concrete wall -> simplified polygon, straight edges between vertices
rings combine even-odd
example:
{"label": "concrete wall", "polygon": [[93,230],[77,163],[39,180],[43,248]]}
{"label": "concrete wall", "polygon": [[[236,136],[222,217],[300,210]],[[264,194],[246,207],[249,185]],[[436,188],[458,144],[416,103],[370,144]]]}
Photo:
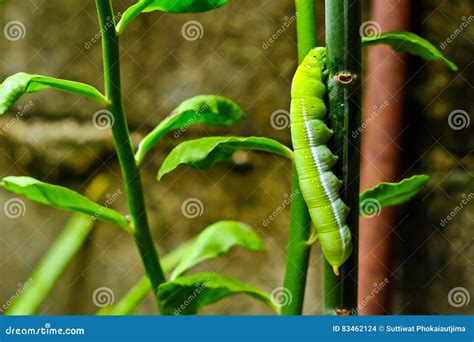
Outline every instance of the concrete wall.
{"label": "concrete wall", "polygon": [[[225,257],[199,266],[199,270],[219,271],[239,278],[270,292],[282,283],[289,219],[288,208],[266,227],[262,221],[284,203],[290,192],[291,165],[281,158],[260,153],[242,152],[207,173],[181,168],[158,183],[154,177],[164,157],[182,139],[218,134],[255,135],[267,136],[289,144],[289,130],[272,128],[271,116],[275,111],[288,109],[291,77],[296,67],[295,30],[292,2],[240,0],[211,13],[188,15],[146,14],[129,27],[122,40],[123,78],[127,112],[136,142],[184,99],[198,94],[213,93],[224,95],[236,101],[248,114],[248,119],[232,128],[192,127],[179,140],[168,136],[152,153],[144,164],[143,175],[153,232],[161,253],[169,251],[213,222],[224,219],[238,219],[253,225],[263,237],[269,252],[253,254],[237,249]],[[472,203],[462,209],[448,225],[441,227],[439,222],[460,204],[462,194],[473,193],[472,125],[462,130],[451,130],[448,125],[448,114],[457,108],[472,113],[472,63],[467,51],[472,48],[473,26],[469,25],[443,50],[461,67],[458,73],[449,72],[441,63],[426,63],[415,58],[410,61],[412,76],[407,85],[410,96],[407,106],[406,153],[407,165],[415,165],[406,174],[428,173],[433,179],[427,190],[400,213],[395,271],[391,280],[394,291],[396,313],[473,313],[472,302],[457,309],[448,303],[448,292],[455,287],[462,287],[473,293]],[[0,122],[5,129],[0,138],[0,176],[30,174],[52,183],[66,185],[81,191],[98,170],[108,174],[112,182],[110,195],[121,189],[120,175],[109,131],[94,128],[91,117],[101,108],[85,100],[51,90],[23,98],[18,107]],[[13,20],[24,24],[24,38],[11,41],[0,35],[0,79],[21,70],[90,83],[101,89],[102,80],[100,43],[95,38],[99,31],[93,1],[28,0],[8,2],[0,8],[0,25],[4,27]],[[104,286],[110,288],[117,299],[142,276],[142,268],[133,240],[110,225],[100,223],[41,310],[41,314],[90,314],[98,310],[92,300],[93,290]],[[69,214],[25,201],[25,214],[15,220],[0,213],[1,276],[0,281],[0,303],[6,302],[28,278],[32,269],[68,219]],[[472,11],[465,0],[452,3],[425,0],[413,9],[416,31],[434,42],[443,42]],[[316,246],[312,252],[305,314],[318,314],[321,308],[321,253]],[[205,314],[269,314],[268,309],[242,295],[206,308]],[[182,215],[181,206],[187,198],[197,198],[203,203],[203,214],[192,220]],[[202,38],[192,41],[186,40],[181,31],[193,19],[202,26]],[[153,302],[150,297],[140,309],[139,313],[153,313]],[[0,190],[1,205],[14,196]],[[122,197],[113,206],[125,212],[126,208]],[[124,1],[116,1],[117,10],[122,12],[128,3]],[[16,110],[22,118],[12,123]],[[279,37],[272,43],[268,41],[274,34]]]}

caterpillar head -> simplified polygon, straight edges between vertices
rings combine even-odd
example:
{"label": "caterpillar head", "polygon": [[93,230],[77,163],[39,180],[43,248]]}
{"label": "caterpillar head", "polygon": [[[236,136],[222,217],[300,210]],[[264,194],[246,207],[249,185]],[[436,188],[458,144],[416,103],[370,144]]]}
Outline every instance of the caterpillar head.
{"label": "caterpillar head", "polygon": [[316,47],[309,51],[309,52],[304,59],[303,62],[304,65],[309,68],[317,68],[323,70],[325,69],[326,57],[326,48],[324,47]]}

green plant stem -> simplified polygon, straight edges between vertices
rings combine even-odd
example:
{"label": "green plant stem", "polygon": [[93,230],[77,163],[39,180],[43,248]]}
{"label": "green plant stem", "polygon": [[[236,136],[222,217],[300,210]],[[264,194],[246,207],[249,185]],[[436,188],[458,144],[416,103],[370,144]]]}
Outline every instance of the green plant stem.
{"label": "green plant stem", "polygon": [[315,0],[295,0],[295,5],[297,20],[297,35],[298,57],[300,63],[312,48],[316,46],[317,41],[316,36],[317,32],[316,31]]}
{"label": "green plant stem", "polygon": [[[66,268],[82,246],[90,232],[96,224],[96,220],[89,216],[77,213],[72,216],[46,253],[35,267],[29,279],[21,287],[22,291],[8,308],[5,313],[7,315],[32,315],[36,314],[40,306],[49,294],[60,277]],[[92,201],[100,201],[105,195],[110,183],[104,175],[99,175],[93,179],[86,190],[86,194]]]}
{"label": "green plant stem", "polygon": [[311,219],[305,202],[300,191],[299,182],[295,167],[293,165],[292,188],[292,194],[294,197],[291,204],[290,217],[290,229],[288,246],[287,251],[287,262],[285,274],[284,285],[291,295],[291,300],[288,304],[283,306],[281,310],[282,315],[302,315],[304,299],[310,251],[311,246],[307,244],[311,231]]}
{"label": "green plant stem", "polygon": [[350,212],[347,222],[351,231],[354,248],[353,253],[340,269],[340,276],[335,276],[330,265],[326,261],[324,268],[324,308],[325,314],[356,314],[357,302],[357,270],[358,258],[359,182],[360,162],[359,147],[360,143],[358,138],[352,138],[351,134],[360,126],[360,113],[361,57],[360,53],[361,41],[359,32],[360,24],[360,0],[326,0],[326,38],[329,74],[328,85],[328,103],[330,127],[335,131],[332,141],[332,151],[336,151],[339,158],[338,163],[334,169],[335,174],[344,181],[344,187],[341,192],[341,198],[350,208]]}
{"label": "green plant stem", "polygon": [[74,214],[53,244],[35,268],[30,278],[22,287],[24,291],[21,296],[17,298],[4,314],[10,315],[35,315],[37,311],[42,303],[48,295],[67,266],[83,244],[96,222],[88,216],[83,214]]}
{"label": "green plant stem", "polygon": [[[284,285],[291,295],[292,300],[282,307],[281,312],[284,315],[302,315],[310,251],[311,246],[307,244],[311,233],[311,219],[308,209],[301,192],[297,173],[295,166],[293,164],[292,185],[292,194],[294,197],[291,204],[290,217],[290,226],[289,239],[287,251],[287,262],[285,274]],[[300,63],[312,47],[316,46],[316,25],[314,0],[296,0],[295,3],[297,19],[297,29],[298,59]]]}
{"label": "green plant stem", "polygon": [[119,46],[119,39],[116,32],[111,0],[96,0],[97,7],[102,34],[102,42],[104,66],[105,95],[110,103],[109,108],[112,122],[112,131],[126,191],[131,223],[135,230],[134,237],[144,265],[146,273],[150,280],[156,299],[158,286],[166,280],[164,275],[149,228],[140,172],[135,162],[134,154],[122,101],[120,71]]}

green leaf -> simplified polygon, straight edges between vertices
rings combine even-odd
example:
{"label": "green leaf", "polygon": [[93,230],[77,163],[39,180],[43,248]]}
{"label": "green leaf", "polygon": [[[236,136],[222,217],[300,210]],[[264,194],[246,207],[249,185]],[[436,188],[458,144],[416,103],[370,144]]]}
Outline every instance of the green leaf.
{"label": "green leaf", "polygon": [[129,232],[134,232],[123,215],[109,208],[100,205],[92,201],[86,197],[74,191],[64,187],[48,184],[30,177],[23,177],[10,176],[2,179],[1,186],[9,191],[25,197],[33,201],[60,209],[84,213],[96,218],[113,223],[117,224]]}
{"label": "green leaf", "polygon": [[[97,222],[90,217],[81,213],[74,213],[61,231],[35,266],[29,277],[28,281],[23,284],[21,293],[17,293],[12,302],[4,313],[6,315],[33,315],[37,314],[38,310],[49,295],[60,278],[84,244]],[[108,176],[99,174],[90,182],[85,191],[94,200],[99,201],[105,199],[110,183]]]}
{"label": "green leaf", "polygon": [[80,95],[96,101],[103,105],[107,105],[107,101],[103,95],[95,88],[89,85],[77,82],[52,78],[38,75],[34,75],[20,72],[5,79],[3,83],[0,86],[0,115],[2,115],[11,108],[16,101],[23,95],[27,93],[33,93],[44,89],[53,88]]}
{"label": "green leaf", "polygon": [[[132,315],[140,304],[144,301],[148,294],[153,290],[149,279],[145,274],[121,299],[117,301],[117,303],[110,307],[100,309],[96,314],[99,315]],[[168,254],[161,258],[161,265],[165,274],[168,274],[180,261],[187,251],[192,245],[194,241],[194,238],[174,249]]]}
{"label": "green leaf", "polygon": [[[372,188],[366,191],[359,196],[359,201],[361,204],[361,209],[362,215],[373,213],[373,208],[378,207],[374,210],[380,211],[384,207],[389,206],[400,205],[408,201],[420,191],[420,189],[428,183],[429,179],[428,175],[417,175],[407,178],[397,183],[391,183],[383,182]],[[367,203],[369,213],[364,213],[363,207],[364,207],[363,203]],[[371,209],[368,207],[374,207]]]}
{"label": "green leaf", "polygon": [[230,0],[178,0],[180,1],[172,0],[155,0],[151,1],[146,1],[150,3],[145,9],[144,12],[149,12],[157,10],[165,12],[174,13],[191,13],[204,12],[212,10],[220,7],[228,3]]}
{"label": "green leaf", "polygon": [[202,273],[196,275],[180,277],[175,280],[164,283],[160,286],[158,292],[160,312],[167,315],[189,315],[196,314],[203,306],[214,303],[226,297],[238,294],[246,294],[260,301],[274,310],[278,313],[278,307],[274,304],[270,295],[256,288],[230,277],[224,275],[212,273]]}
{"label": "green leaf", "polygon": [[230,0],[178,0],[180,1],[172,0],[141,0],[129,7],[122,16],[120,21],[117,26],[117,30],[118,34],[123,33],[126,27],[142,12],[161,11],[171,13],[193,13],[209,11],[220,7],[228,3]]}
{"label": "green leaf", "polygon": [[175,279],[197,264],[209,259],[223,255],[235,246],[240,246],[251,251],[259,251],[264,250],[264,245],[256,232],[248,225],[244,223],[236,221],[221,221],[211,225],[201,232],[183,257],[181,261],[171,275],[171,280]]}
{"label": "green leaf", "polygon": [[384,33],[362,37],[362,46],[367,46],[381,44],[387,44],[397,51],[401,51],[416,55],[428,61],[436,60],[440,60],[444,62],[454,71],[458,70],[457,66],[450,60],[445,57],[435,46],[425,39],[411,32],[384,32]]}
{"label": "green leaf", "polygon": [[257,150],[279,154],[293,160],[293,153],[289,148],[275,140],[261,137],[206,137],[198,139],[183,142],[172,150],[163,163],[158,174],[158,180],[181,164],[185,164],[197,169],[208,170],[212,168],[215,164],[231,157],[236,150],[243,149],[248,149]]}
{"label": "green leaf", "polygon": [[[250,227],[243,223],[232,221],[220,221],[204,229],[201,234],[172,251],[169,255],[165,255],[162,259],[162,267],[165,273],[169,272],[180,263],[183,258],[188,258],[192,255],[196,255],[201,262],[209,257],[215,257],[222,254],[218,250],[225,252],[234,246],[240,245],[249,250],[261,250],[264,248],[256,233],[253,232]],[[137,283],[111,308],[102,309],[96,314],[105,315],[131,315],[151,291],[151,286],[148,278],[145,276]],[[214,243],[213,236],[217,239],[217,243]],[[222,233],[223,237],[217,235]],[[201,242],[197,243],[198,238]]]}
{"label": "green leaf", "polygon": [[222,96],[206,95],[202,95],[188,99],[183,102],[172,112],[171,116],[166,118],[151,132],[140,142],[137,152],[135,156],[138,165],[141,163],[145,156],[160,139],[169,132],[173,130],[186,129],[190,126],[201,123],[216,126],[222,126],[231,125],[243,119],[245,116],[244,112],[232,101]]}

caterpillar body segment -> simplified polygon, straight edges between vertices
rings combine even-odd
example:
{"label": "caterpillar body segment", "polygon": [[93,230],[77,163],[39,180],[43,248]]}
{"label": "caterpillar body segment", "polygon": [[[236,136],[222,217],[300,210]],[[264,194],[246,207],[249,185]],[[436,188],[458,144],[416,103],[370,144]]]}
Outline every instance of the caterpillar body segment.
{"label": "caterpillar body segment", "polygon": [[326,145],[333,133],[324,122],[327,113],[324,97],[326,93],[325,76],[325,68],[326,50],[322,47],[317,47],[310,51],[298,68],[293,79],[291,93],[291,108],[290,113],[292,142],[295,155],[295,162],[303,197],[308,207],[316,231],[317,237],[326,258],[333,268],[334,272],[338,275],[338,269],[347,259],[352,251],[351,235],[346,220],[349,209],[341,200],[339,194],[342,183],[331,170],[337,161],[337,156],[333,155]]}

